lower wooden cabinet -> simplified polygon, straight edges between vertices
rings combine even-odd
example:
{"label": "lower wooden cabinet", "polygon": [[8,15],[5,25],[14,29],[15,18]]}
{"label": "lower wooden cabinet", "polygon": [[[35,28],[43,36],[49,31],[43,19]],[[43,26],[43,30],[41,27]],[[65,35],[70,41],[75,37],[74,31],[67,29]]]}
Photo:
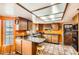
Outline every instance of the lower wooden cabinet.
{"label": "lower wooden cabinet", "polygon": [[44,36],[47,40],[45,41],[53,43],[59,43],[59,42],[58,38],[59,40],[59,35],[52,35],[44,34]]}
{"label": "lower wooden cabinet", "polygon": [[35,55],[37,50],[37,44],[33,42],[26,40],[22,40],[22,55]]}
{"label": "lower wooden cabinet", "polygon": [[52,35],[52,43],[60,43],[58,42],[59,36],[57,35]]}
{"label": "lower wooden cabinet", "polygon": [[17,52],[23,55],[35,55],[36,54],[37,44],[28,40],[23,40],[25,39],[21,40],[16,40],[16,52]]}
{"label": "lower wooden cabinet", "polygon": [[17,52],[21,54],[22,54],[22,50],[21,52],[22,48],[22,45],[21,44],[22,40],[20,39],[16,39],[16,52]]}
{"label": "lower wooden cabinet", "polygon": [[32,42],[26,40],[22,40],[22,54],[25,55],[32,55]]}

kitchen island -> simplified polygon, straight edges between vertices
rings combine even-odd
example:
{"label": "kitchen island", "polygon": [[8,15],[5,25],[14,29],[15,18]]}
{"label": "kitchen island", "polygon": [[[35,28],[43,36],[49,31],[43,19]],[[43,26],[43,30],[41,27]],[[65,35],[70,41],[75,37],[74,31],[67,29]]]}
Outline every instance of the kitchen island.
{"label": "kitchen island", "polygon": [[44,42],[46,40],[44,38],[40,38],[31,36],[29,36],[25,38],[17,38],[16,41],[16,52],[17,52],[23,55],[36,55],[37,47],[38,44]]}

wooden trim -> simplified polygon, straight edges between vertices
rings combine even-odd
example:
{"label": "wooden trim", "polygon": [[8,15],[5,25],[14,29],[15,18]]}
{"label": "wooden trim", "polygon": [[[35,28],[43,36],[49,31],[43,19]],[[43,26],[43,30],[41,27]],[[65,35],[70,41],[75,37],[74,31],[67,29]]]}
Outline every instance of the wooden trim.
{"label": "wooden trim", "polygon": [[34,10],[31,11],[34,12],[45,9],[53,6],[61,4],[62,3],[57,3],[47,6]]}
{"label": "wooden trim", "polygon": [[[3,32],[2,36],[3,34],[2,45],[2,51],[4,55],[4,46],[5,34],[5,25],[4,20],[3,22]],[[1,19],[3,20],[5,19]]]}
{"label": "wooden trim", "polygon": [[[14,52],[16,52],[15,48],[16,50],[16,24],[14,22],[14,45],[13,49],[14,47]],[[15,20],[16,20],[16,19],[15,18]]]}
{"label": "wooden trim", "polygon": [[21,41],[21,56],[23,54],[22,49],[22,45],[23,47],[22,43],[22,39]]}
{"label": "wooden trim", "polygon": [[24,21],[22,20],[27,21],[33,22],[30,20],[22,17],[18,17],[19,19],[17,20],[21,20]]}
{"label": "wooden trim", "polygon": [[16,3],[16,4],[25,10],[33,15],[35,15],[35,16],[43,21],[45,21],[38,16],[26,8],[19,3]]}
{"label": "wooden trim", "polygon": [[[32,23],[36,25],[41,24],[45,25],[48,24],[54,24],[52,23]],[[63,24],[63,22],[53,22],[55,23],[59,23]]]}
{"label": "wooden trim", "polygon": [[70,3],[66,3],[65,9],[61,20],[63,20],[65,14],[68,6],[69,4]]}
{"label": "wooden trim", "polygon": [[38,16],[26,8],[19,3],[16,3],[16,4],[25,10],[34,15],[38,18],[40,18]]}
{"label": "wooden trim", "polygon": [[79,12],[78,14],[78,56],[79,54]]}
{"label": "wooden trim", "polygon": [[[1,53],[4,53],[2,52],[3,50],[2,51],[3,41],[3,35],[0,36],[2,36],[1,39]],[[3,34],[3,21],[1,19],[1,26],[2,30],[1,28],[1,34]]]}
{"label": "wooden trim", "polygon": [[16,17],[4,16],[0,16],[1,18],[1,20],[8,20],[6,19],[11,20],[16,20]]}
{"label": "wooden trim", "polygon": [[30,30],[28,28],[29,28],[28,24],[29,26],[29,21],[27,21],[27,26],[27,30]]}

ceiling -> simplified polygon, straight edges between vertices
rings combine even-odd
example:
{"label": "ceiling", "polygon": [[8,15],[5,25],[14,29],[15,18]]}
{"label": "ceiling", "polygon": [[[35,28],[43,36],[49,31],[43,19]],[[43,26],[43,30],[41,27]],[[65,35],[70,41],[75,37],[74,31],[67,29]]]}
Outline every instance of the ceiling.
{"label": "ceiling", "polygon": [[[54,4],[48,3],[21,3],[19,4],[26,8],[33,13],[39,17],[40,17],[41,22],[42,21],[49,22],[58,21],[62,19],[66,5],[66,3],[52,3]],[[37,19],[39,18],[34,18]]]}
{"label": "ceiling", "polygon": [[38,9],[42,7],[49,6],[51,4],[49,3],[19,3],[22,5],[26,8],[31,11]]}
{"label": "ceiling", "polygon": [[0,3],[0,15],[3,16],[13,16],[18,17],[18,16],[26,18],[30,20],[32,19],[32,14],[31,14],[19,6],[13,3]]}
{"label": "ceiling", "polygon": [[70,20],[70,23],[72,19],[78,12],[79,14],[79,10],[76,9],[79,9],[79,3],[70,3],[68,6],[63,19],[63,22],[69,22]]}
{"label": "ceiling", "polygon": [[[25,8],[23,8],[15,3],[0,3],[0,15],[7,16],[14,16],[18,17],[18,16],[26,18],[30,20],[32,20],[37,23],[47,23],[59,21],[59,23],[62,19],[62,22],[66,22],[71,20],[74,15],[78,13],[77,9],[79,8],[79,3],[69,3],[68,6],[67,5],[66,3],[52,3],[54,4],[48,3],[18,3],[24,7]],[[29,10],[31,12],[26,11]],[[66,5],[67,7],[67,8],[66,10]],[[25,10],[26,8],[27,10]],[[63,16],[64,14],[64,18]]]}

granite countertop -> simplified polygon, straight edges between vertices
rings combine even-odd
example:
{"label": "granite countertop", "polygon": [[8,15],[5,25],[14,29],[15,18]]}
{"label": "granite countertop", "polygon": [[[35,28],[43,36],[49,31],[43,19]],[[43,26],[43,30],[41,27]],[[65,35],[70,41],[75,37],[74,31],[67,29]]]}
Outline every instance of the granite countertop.
{"label": "granite countertop", "polygon": [[27,36],[29,37],[21,38],[16,38],[22,40],[26,40],[36,43],[41,43],[45,41],[46,39],[45,38],[41,38],[32,36]]}
{"label": "granite countertop", "polygon": [[45,41],[46,39],[45,38],[41,38],[30,36],[29,35],[27,40],[29,40],[36,43],[41,43]]}

